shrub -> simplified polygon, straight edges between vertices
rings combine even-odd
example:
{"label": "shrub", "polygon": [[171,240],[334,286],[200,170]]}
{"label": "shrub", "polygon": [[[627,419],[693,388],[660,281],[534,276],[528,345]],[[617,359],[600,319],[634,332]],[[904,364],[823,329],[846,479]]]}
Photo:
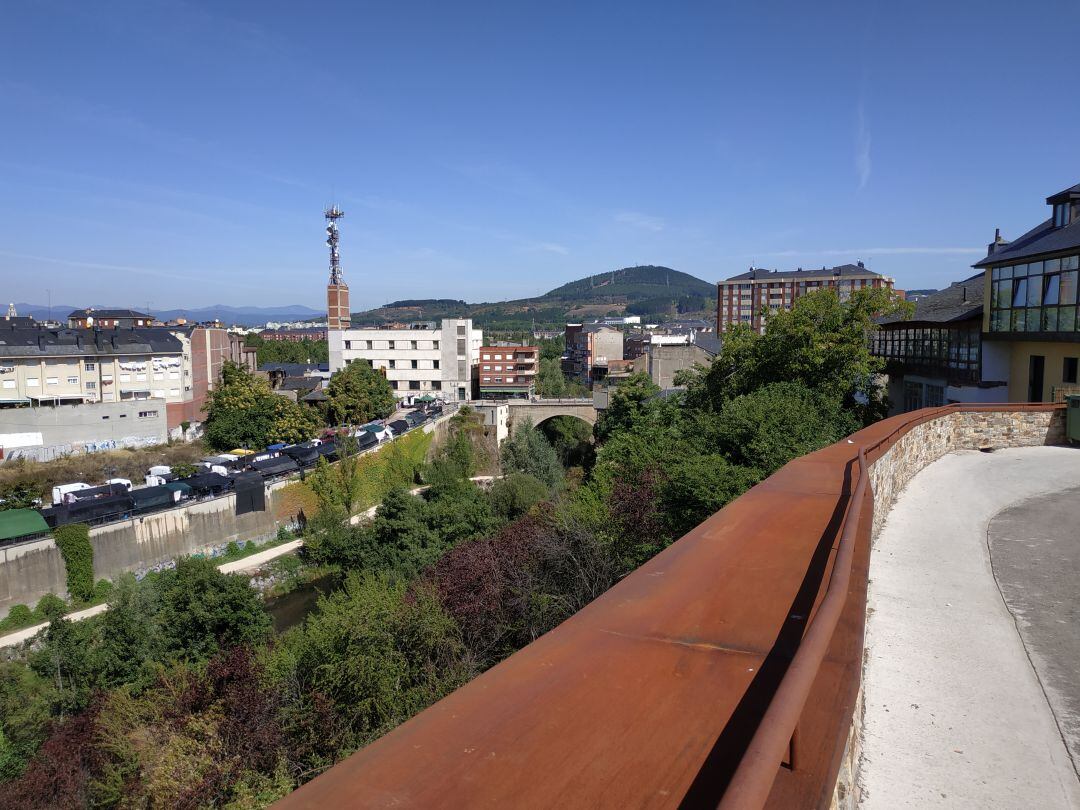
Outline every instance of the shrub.
{"label": "shrub", "polygon": [[7,617],[0,622],[0,630],[14,630],[34,623],[34,615],[30,608],[24,604],[15,604],[10,607]]}
{"label": "shrub", "polygon": [[111,581],[106,579],[101,579],[96,582],[93,591],[93,598],[95,602],[106,601],[112,593],[113,589],[113,585]]}
{"label": "shrub", "polygon": [[68,606],[64,600],[52,593],[47,593],[40,599],[35,607],[34,613],[36,618],[42,621],[49,620],[62,615],[66,612]]}
{"label": "shrub", "polygon": [[71,524],[56,528],[52,534],[65,562],[68,592],[74,600],[89,601],[93,596],[94,589],[93,568],[93,553],[89,538],[89,527],[84,524]]}

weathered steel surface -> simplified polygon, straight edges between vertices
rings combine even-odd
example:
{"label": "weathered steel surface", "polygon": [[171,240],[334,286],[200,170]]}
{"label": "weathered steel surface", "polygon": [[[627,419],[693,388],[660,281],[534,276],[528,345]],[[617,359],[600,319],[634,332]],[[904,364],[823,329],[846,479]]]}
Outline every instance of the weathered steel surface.
{"label": "weathered steel surface", "polygon": [[[285,798],[279,807],[493,807],[716,807],[781,681],[828,582],[860,448],[896,438],[892,434],[944,413],[944,409],[884,421],[834,445],[794,461],[717,513],[566,622],[443,700]],[[763,764],[776,775],[769,801],[771,807],[815,807],[827,802],[839,764],[859,684],[871,510],[866,508],[858,528],[846,603],[799,721],[799,771]]]}

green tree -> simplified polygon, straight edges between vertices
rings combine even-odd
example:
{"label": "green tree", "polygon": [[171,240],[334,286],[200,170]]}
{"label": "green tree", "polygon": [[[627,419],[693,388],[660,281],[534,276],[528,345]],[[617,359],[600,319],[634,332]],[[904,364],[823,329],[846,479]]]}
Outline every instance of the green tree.
{"label": "green tree", "polygon": [[347,365],[341,370],[333,374],[326,389],[328,417],[333,424],[361,424],[377,418],[385,418],[393,412],[396,400],[389,382],[366,361],[361,360]]}
{"label": "green tree", "polygon": [[856,417],[849,409],[843,408],[839,400],[813,390],[801,383],[781,382],[767,385],[748,394],[735,397],[725,402],[715,423],[715,438],[717,449],[724,453],[732,462],[757,469],[763,478],[793,459],[839,440],[859,427]]}
{"label": "green tree", "polygon": [[512,521],[525,514],[537,504],[550,498],[550,488],[533,476],[525,473],[513,473],[493,482],[491,493],[491,500],[493,509],[496,515],[506,522]]}
{"label": "green tree", "polygon": [[402,582],[365,574],[350,573],[341,589],[319,601],[319,610],[310,617],[302,631],[288,634],[276,648],[271,668],[278,683],[289,683],[295,694],[320,694],[332,701],[335,715],[347,726],[350,747],[361,746],[449,693],[471,675],[458,629],[442,609],[431,588],[419,586],[410,589]]}
{"label": "green tree", "polygon": [[0,783],[17,778],[23,771],[27,763],[47,735],[51,718],[51,709],[56,697],[55,691],[47,678],[38,675],[24,664],[17,662],[0,662]]}
{"label": "green tree", "polygon": [[258,594],[242,576],[222,574],[211,560],[204,558],[181,558],[174,569],[163,572],[157,582],[161,607],[159,622],[165,647],[177,656],[197,660],[207,658],[220,648],[265,641],[270,631],[271,622]]}
{"label": "green tree", "polygon": [[883,369],[883,361],[870,352],[870,335],[876,327],[873,319],[879,315],[910,311],[911,304],[901,301],[891,290],[863,288],[842,301],[834,291],[826,289],[797,298],[791,310],[782,310],[768,316],[763,335],[741,324],[725,335],[721,351],[707,371],[690,383],[690,401],[695,406],[719,409],[724,401],[776,382],[796,382],[839,402],[858,413],[865,423],[883,416],[885,403],[873,377]]}
{"label": "green tree", "polygon": [[611,394],[608,407],[601,412],[595,430],[595,435],[599,441],[604,441],[615,432],[632,428],[648,407],[647,403],[659,393],[660,389],[646,373],[634,373],[617,386]]}
{"label": "green tree", "polygon": [[34,507],[41,500],[41,492],[38,486],[29,482],[14,482],[0,487],[0,510],[18,509]]}
{"label": "green tree", "polygon": [[541,432],[534,427],[530,419],[526,418],[515,428],[512,435],[504,440],[501,450],[501,466],[504,474],[523,473],[531,475],[549,487],[553,487],[562,479],[562,469],[554,449]]}
{"label": "green tree", "polygon": [[570,416],[555,416],[545,420],[538,427],[555,449],[556,453],[564,467],[588,466],[593,452],[592,444],[593,428],[583,420]]}
{"label": "green tree", "polygon": [[154,678],[153,663],[164,660],[164,644],[162,629],[157,620],[160,607],[157,598],[157,590],[150,584],[140,585],[131,574],[125,574],[118,581],[109,603],[109,608],[97,622],[97,640],[90,652],[90,661],[97,685],[108,688],[129,684],[148,685]]}
{"label": "green tree", "polygon": [[221,385],[211,391],[205,408],[207,413],[205,438],[211,446],[222,450],[241,447],[260,448],[272,443],[297,443],[312,437],[318,429],[321,420],[315,412],[271,391],[266,380],[255,376],[235,364],[227,362],[223,365]]}

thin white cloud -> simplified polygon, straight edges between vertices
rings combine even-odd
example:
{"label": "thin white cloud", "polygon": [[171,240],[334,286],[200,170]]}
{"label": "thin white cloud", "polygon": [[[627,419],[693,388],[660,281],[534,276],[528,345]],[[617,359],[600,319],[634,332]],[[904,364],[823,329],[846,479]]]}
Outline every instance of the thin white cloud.
{"label": "thin white cloud", "polygon": [[616,222],[634,227],[640,229],[655,232],[659,232],[665,229],[665,222],[661,218],[635,211],[623,211],[616,214],[614,218]]}
{"label": "thin white cloud", "polygon": [[540,242],[529,245],[524,249],[528,251],[553,253],[560,255],[568,255],[570,250],[561,244],[550,242]]}
{"label": "thin white cloud", "polygon": [[956,255],[979,254],[985,253],[985,247],[941,247],[919,246],[906,246],[904,247],[877,247],[852,249],[792,250],[765,252],[750,254],[745,254],[740,258],[752,258],[756,256],[786,257],[819,255],[824,256],[864,255],[869,256],[921,254],[934,255]]}
{"label": "thin white cloud", "polygon": [[857,119],[855,139],[855,150],[854,159],[855,167],[858,178],[858,190],[863,190],[868,184],[872,172],[871,151],[871,134],[865,111],[865,102],[860,98],[857,109]]}
{"label": "thin white cloud", "polygon": [[64,265],[70,267],[151,276],[163,278],[175,281],[181,276],[185,279],[209,283],[214,285],[250,289],[250,285],[224,280],[221,276],[207,277],[195,276],[185,271],[169,271],[151,268],[82,261],[62,258],[18,253],[4,250],[0,250],[0,256],[25,261]]}

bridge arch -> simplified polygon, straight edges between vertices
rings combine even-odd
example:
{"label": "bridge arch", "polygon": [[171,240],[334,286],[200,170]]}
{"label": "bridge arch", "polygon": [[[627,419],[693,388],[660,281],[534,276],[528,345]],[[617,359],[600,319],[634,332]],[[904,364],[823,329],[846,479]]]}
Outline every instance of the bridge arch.
{"label": "bridge arch", "polygon": [[595,425],[598,413],[592,399],[580,399],[540,400],[508,400],[508,427],[512,430],[523,418],[529,418],[535,427],[554,416],[568,416],[577,418],[591,426]]}

